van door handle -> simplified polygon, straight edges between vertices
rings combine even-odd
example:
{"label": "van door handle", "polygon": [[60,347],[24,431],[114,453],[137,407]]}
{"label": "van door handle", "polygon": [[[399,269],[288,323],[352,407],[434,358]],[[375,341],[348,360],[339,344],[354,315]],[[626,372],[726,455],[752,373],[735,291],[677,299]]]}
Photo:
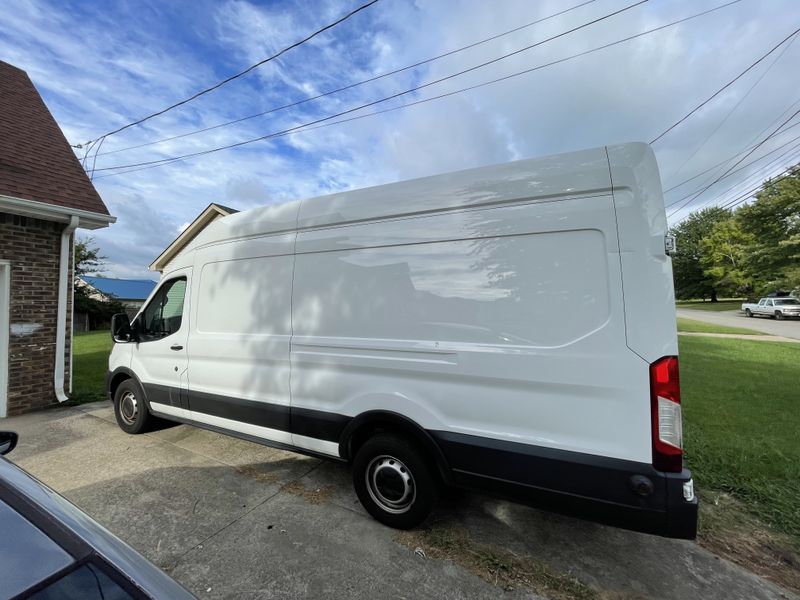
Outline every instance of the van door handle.
{"label": "van door handle", "polygon": [[172,344],[174,345],[170,346],[170,349],[175,351],[179,351],[183,349],[183,346],[179,344]]}

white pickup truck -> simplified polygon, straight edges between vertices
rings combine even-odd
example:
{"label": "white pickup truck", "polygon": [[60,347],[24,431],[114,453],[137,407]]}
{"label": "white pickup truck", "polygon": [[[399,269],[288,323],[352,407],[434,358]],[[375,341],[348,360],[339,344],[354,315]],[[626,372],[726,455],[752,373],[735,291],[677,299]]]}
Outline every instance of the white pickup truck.
{"label": "white pickup truck", "polygon": [[789,297],[781,298],[761,298],[757,304],[753,303],[744,303],[741,308],[747,317],[753,317],[758,315],[771,317],[780,320],[785,318],[800,317],[800,300]]}

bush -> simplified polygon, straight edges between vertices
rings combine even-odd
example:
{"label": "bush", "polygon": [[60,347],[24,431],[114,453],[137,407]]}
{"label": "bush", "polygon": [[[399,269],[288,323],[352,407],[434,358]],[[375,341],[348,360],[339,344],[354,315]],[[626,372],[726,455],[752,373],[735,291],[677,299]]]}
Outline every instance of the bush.
{"label": "bush", "polygon": [[90,298],[85,288],[76,286],[74,293],[74,311],[77,313],[84,313],[88,315],[90,330],[105,329],[109,329],[111,318],[114,314],[126,312],[125,306],[120,302],[114,298],[104,301]]}

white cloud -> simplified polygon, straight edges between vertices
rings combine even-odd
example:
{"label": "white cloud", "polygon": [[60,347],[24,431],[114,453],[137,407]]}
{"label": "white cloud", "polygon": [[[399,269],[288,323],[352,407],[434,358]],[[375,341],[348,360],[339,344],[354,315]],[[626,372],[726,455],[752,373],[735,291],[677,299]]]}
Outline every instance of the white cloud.
{"label": "white cloud", "polygon": [[[121,176],[96,178],[96,184],[118,223],[94,234],[117,276],[147,276],[146,265],[211,201],[242,208],[486,164],[632,140],[649,140],[732,77],[789,32],[787,15],[799,13],[793,0],[768,3],[742,3],[688,23],[572,61],[477,90],[409,108]],[[272,4],[267,7],[240,0],[178,4],[137,3],[135,10],[122,4],[73,11],[54,0],[31,0],[6,13],[0,35],[0,57],[29,71],[71,142],[82,141],[167,105],[270,54],[339,16],[343,9],[339,2]],[[434,56],[565,8],[564,3],[506,0],[502,5],[474,0],[417,2],[381,2],[326,34],[193,103],[107,140],[104,153],[262,111]],[[99,169],[195,152],[277,131],[449,75],[625,6],[621,1],[601,0],[555,19],[427,65],[302,106],[167,143],[98,157]],[[786,53],[732,117],[678,174],[674,174],[761,73],[760,69],[655,145],[666,188],[733,154],[796,99],[795,69],[800,53],[800,42]],[[678,1],[649,4],[482,69],[367,110],[383,109],[506,75],[603,44],[716,5],[713,1]],[[700,178],[667,196],[673,201],[704,180]]]}

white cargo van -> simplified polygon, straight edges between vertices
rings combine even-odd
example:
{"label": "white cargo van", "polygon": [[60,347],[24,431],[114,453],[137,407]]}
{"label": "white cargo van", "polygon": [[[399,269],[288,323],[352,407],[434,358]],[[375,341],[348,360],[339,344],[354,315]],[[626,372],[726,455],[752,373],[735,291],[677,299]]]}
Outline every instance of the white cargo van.
{"label": "white cargo van", "polygon": [[504,164],[249,210],[215,221],[176,259],[134,321],[115,317],[107,388],[121,429],[131,433],[143,432],[152,416],[192,424],[264,444],[351,463],[355,490],[366,509],[380,522],[403,529],[417,525],[429,514],[442,484],[482,489],[530,503],[637,530],[686,539],[695,536],[697,509],[690,472],[682,467],[681,413],[671,261],[664,247],[667,227],[657,164],[648,145],[633,143]]}

